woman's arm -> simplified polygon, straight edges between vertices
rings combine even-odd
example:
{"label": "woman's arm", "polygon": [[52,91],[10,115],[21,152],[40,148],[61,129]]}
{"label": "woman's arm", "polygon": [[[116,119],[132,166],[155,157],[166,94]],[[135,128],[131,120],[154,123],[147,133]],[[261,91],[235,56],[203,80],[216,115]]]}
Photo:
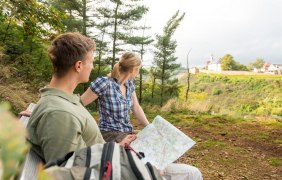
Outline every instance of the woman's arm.
{"label": "woman's arm", "polygon": [[97,94],[95,94],[89,87],[81,96],[81,100],[84,106],[86,106],[97,99],[98,98]]}
{"label": "woman's arm", "polygon": [[134,91],[132,95],[133,107],[133,109],[132,110],[135,117],[139,122],[145,126],[149,124],[149,121],[148,121],[144,112],[138,101],[135,91]]}

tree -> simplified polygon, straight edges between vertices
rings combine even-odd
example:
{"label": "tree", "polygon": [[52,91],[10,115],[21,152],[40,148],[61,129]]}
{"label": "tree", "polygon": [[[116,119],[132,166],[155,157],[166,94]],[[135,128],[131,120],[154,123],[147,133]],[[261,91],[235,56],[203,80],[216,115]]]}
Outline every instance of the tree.
{"label": "tree", "polygon": [[[17,25],[21,26],[23,31],[23,41],[29,42],[30,48],[29,52],[32,52],[33,39],[38,38],[42,38],[45,36],[49,36],[53,32],[60,31],[64,28],[59,20],[64,17],[61,13],[53,8],[37,2],[34,0],[25,1],[19,0],[12,1],[7,1],[1,2],[1,14],[5,14],[7,19],[9,19],[9,23],[6,30],[8,30],[11,21],[17,22]],[[7,40],[5,37],[3,41]]]}
{"label": "tree", "polygon": [[232,55],[228,54],[227,54],[221,58],[221,66],[222,70],[226,70],[229,71],[234,70],[236,62],[235,61]]}
{"label": "tree", "polygon": [[174,97],[176,96],[177,98],[180,92],[180,88],[183,87],[178,83],[178,79],[176,78],[175,78],[171,80],[168,80],[168,83],[166,85],[166,90],[165,88],[166,93],[170,96],[168,97]]}
{"label": "tree", "polygon": [[63,23],[66,29],[66,31],[77,31],[83,33],[84,25],[83,26],[82,16],[83,6],[82,1],[76,0],[47,0],[43,3],[50,4],[59,11],[64,13],[66,14],[66,18],[62,19],[62,23]]}
{"label": "tree", "polygon": [[265,63],[265,61],[263,59],[259,58],[257,58],[255,62],[249,64],[248,66],[250,69],[254,69],[254,68],[258,69],[262,68]]}
{"label": "tree", "polygon": [[231,71],[246,71],[248,70],[246,66],[239,63],[240,62],[235,61],[232,55],[228,54],[227,54],[221,58],[221,66],[222,70]]}
{"label": "tree", "polygon": [[152,101],[154,98],[155,87],[157,76],[157,68],[153,66],[150,68],[150,76],[152,80],[152,84],[151,97]]}
{"label": "tree", "polygon": [[[146,27],[144,23],[144,26],[142,27],[141,28],[143,32],[142,31],[142,36],[136,36],[130,37],[127,41],[127,43],[133,45],[138,53],[139,52],[140,52],[141,58],[142,62],[143,61],[143,57],[145,53],[145,47],[150,45],[154,40],[149,36],[145,36],[144,34],[146,29],[149,29],[149,27]],[[139,103],[142,103],[142,99],[143,83],[143,75],[144,71],[141,64],[139,75],[140,75],[139,82]]]}
{"label": "tree", "polygon": [[153,64],[157,67],[157,77],[159,77],[161,81],[161,103],[160,101],[161,107],[163,104],[164,88],[169,79],[175,74],[175,70],[180,67],[180,64],[176,63],[177,57],[175,57],[175,52],[177,45],[177,41],[172,39],[172,36],[182,20],[184,18],[185,14],[179,15],[179,11],[177,11],[168,21],[163,30],[163,34],[161,35],[157,35],[156,38],[157,42],[155,45],[154,60]]}
{"label": "tree", "polygon": [[[40,2],[40,3],[35,0],[17,0],[9,1],[5,0],[0,2],[0,16],[1,18],[0,27],[1,40],[5,49],[4,63],[11,65],[14,67],[17,73],[17,77],[22,81],[31,83],[31,86],[36,86],[39,82],[44,83],[47,77],[46,74],[51,71],[50,61],[47,61],[46,45],[47,39],[56,33],[64,30],[64,27],[60,20],[64,18],[64,14],[52,7]],[[46,62],[42,60],[46,58]],[[14,78],[12,79],[19,80]]]}
{"label": "tree", "polygon": [[135,26],[134,22],[139,21],[148,10],[147,6],[141,5],[140,6],[137,2],[143,0],[110,0],[110,3],[105,5],[104,7],[97,8],[97,12],[99,12],[100,16],[107,18],[107,20],[110,24],[107,31],[110,36],[112,40],[112,58],[111,69],[114,66],[116,58],[116,54],[120,51],[122,51],[122,46],[127,44],[127,40],[133,36],[132,34],[132,30],[137,30],[141,28],[136,26]]}

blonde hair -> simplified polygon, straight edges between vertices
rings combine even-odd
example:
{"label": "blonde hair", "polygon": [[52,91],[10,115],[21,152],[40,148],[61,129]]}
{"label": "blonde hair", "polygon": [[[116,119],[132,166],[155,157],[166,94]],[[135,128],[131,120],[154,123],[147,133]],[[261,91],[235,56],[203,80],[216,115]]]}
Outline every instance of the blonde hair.
{"label": "blonde hair", "polygon": [[136,53],[132,52],[126,52],[121,56],[119,60],[114,66],[110,74],[107,75],[111,78],[117,78],[122,74],[127,73],[133,68],[141,65],[142,62],[141,59]]}

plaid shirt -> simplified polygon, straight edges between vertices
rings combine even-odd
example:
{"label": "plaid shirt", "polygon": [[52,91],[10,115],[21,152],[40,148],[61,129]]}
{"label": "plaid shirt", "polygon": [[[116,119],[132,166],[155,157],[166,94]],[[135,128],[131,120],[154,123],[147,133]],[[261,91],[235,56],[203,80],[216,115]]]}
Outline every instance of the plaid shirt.
{"label": "plaid shirt", "polygon": [[129,80],[125,82],[126,90],[126,97],[123,96],[120,89],[120,85],[117,79],[113,78],[113,79],[106,77],[99,77],[90,84],[90,89],[98,96],[99,104],[99,126],[100,130],[105,131],[113,131],[128,132],[132,132],[133,128],[130,119],[130,115],[129,115],[133,105],[132,100],[132,94],[135,90],[135,86],[133,80]]}

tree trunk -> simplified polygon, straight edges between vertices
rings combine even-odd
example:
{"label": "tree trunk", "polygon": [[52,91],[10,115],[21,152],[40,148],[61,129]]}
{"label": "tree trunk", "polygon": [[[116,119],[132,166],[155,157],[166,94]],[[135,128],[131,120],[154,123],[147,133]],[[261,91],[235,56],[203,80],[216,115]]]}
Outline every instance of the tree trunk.
{"label": "tree trunk", "polygon": [[166,57],[164,55],[163,67],[162,67],[161,82],[161,102],[160,104],[162,107],[163,103],[163,96],[164,86],[164,82],[165,68]]}
{"label": "tree trunk", "polygon": [[[142,80],[142,63],[140,69],[140,70],[139,74],[140,72],[140,76],[139,89],[139,102],[141,105],[142,99],[142,91],[143,87]],[[142,42],[141,49],[141,59],[143,63],[144,46],[144,45]]]}
{"label": "tree trunk", "polygon": [[154,76],[153,81],[152,88],[152,92],[151,97],[153,101],[154,98],[154,94],[155,82],[156,78]]}
{"label": "tree trunk", "polygon": [[103,31],[102,38],[100,42],[100,45],[98,53],[99,53],[98,58],[98,69],[97,76],[101,75],[100,74],[101,65],[102,51],[102,47],[104,36],[105,31]]}
{"label": "tree trunk", "polygon": [[111,67],[112,70],[115,64],[115,52],[116,54],[115,50],[116,51],[115,47],[116,45],[116,41],[117,27],[117,13],[119,5],[118,3],[115,10],[115,20],[114,27],[113,42],[113,57]]}
{"label": "tree trunk", "polygon": [[[82,1],[83,5],[82,3],[83,6],[82,9],[83,13],[82,11],[83,18],[82,16],[83,20],[82,34],[86,36],[87,36],[87,29],[86,31],[87,20],[86,11],[87,11],[86,7],[87,3],[86,0],[84,0]],[[84,91],[86,91],[88,87],[87,83],[84,83],[83,86]]]}
{"label": "tree trunk", "polygon": [[33,44],[32,37],[29,37],[29,53],[31,54],[33,50]]}
{"label": "tree trunk", "polygon": [[10,26],[11,20],[11,19],[10,17],[8,25],[5,32],[2,42],[5,43],[7,35],[8,30]]}
{"label": "tree trunk", "polygon": [[83,3],[82,11],[84,12],[82,12],[83,16],[82,19],[83,17],[83,25],[82,34],[86,36],[87,36],[86,25],[87,27],[87,20],[86,11],[87,11],[86,7],[87,3],[86,0],[83,0],[82,4]]}
{"label": "tree trunk", "polygon": [[190,87],[190,79],[189,64],[189,59],[188,61],[189,54],[191,50],[191,48],[187,54],[187,83],[186,98],[186,103],[188,99],[188,95]]}

